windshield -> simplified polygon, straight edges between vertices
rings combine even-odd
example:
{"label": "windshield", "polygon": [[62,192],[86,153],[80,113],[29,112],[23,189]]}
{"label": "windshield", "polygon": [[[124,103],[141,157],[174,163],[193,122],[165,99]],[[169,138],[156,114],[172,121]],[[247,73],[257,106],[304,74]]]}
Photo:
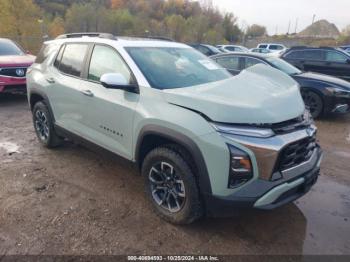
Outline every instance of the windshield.
{"label": "windshield", "polygon": [[270,58],[266,58],[267,61],[272,64],[278,69],[284,72],[289,75],[295,75],[303,73],[298,69],[290,64],[281,59],[273,57],[268,57]]}
{"label": "windshield", "polygon": [[17,55],[23,55],[24,53],[16,44],[8,40],[0,40],[0,56]]}
{"label": "windshield", "polygon": [[191,48],[159,47],[127,47],[127,51],[138,66],[153,88],[162,89],[180,88],[203,84],[218,81],[232,77],[232,75],[226,70],[199,52]]}

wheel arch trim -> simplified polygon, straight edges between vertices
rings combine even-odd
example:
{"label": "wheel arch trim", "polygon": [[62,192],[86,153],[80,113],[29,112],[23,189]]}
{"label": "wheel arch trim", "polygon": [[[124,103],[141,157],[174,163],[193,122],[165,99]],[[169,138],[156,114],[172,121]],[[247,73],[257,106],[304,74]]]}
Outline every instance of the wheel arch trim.
{"label": "wheel arch trim", "polygon": [[174,142],[185,148],[191,155],[195,163],[198,173],[198,181],[200,189],[201,194],[210,194],[212,193],[209,175],[207,167],[202,153],[196,143],[192,139],[185,135],[181,133],[168,128],[152,124],[145,126],[140,130],[137,140],[134,155],[137,165],[141,164],[141,147],[145,137],[151,135],[158,136]]}

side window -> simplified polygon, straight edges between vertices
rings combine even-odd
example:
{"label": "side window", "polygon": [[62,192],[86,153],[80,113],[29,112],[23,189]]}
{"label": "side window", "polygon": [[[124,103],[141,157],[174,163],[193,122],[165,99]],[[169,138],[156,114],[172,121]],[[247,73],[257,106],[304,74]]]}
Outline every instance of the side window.
{"label": "side window", "polygon": [[258,48],[266,49],[268,46],[266,45],[259,45]]}
{"label": "side window", "polygon": [[229,57],[225,57],[219,58],[215,61],[219,64],[225,68],[229,70],[235,70],[240,71],[240,59],[239,57],[235,57],[231,56]]}
{"label": "side window", "polygon": [[248,68],[257,64],[264,64],[264,62],[260,60],[253,58],[247,58],[249,57],[245,58],[245,69]]}
{"label": "side window", "polygon": [[304,54],[304,58],[308,60],[314,60],[321,61],[325,59],[324,54],[325,56],[325,52],[321,50],[306,50],[308,51],[303,51],[305,52]]}
{"label": "side window", "polygon": [[132,76],[129,69],[125,63],[119,55],[115,50],[109,47],[100,45],[96,45],[94,48],[91,59],[90,64],[88,76],[89,80],[97,81],[99,82],[102,75],[106,73],[119,73],[123,75],[127,79],[130,84],[132,80]]}
{"label": "side window", "polygon": [[303,51],[292,51],[288,53],[287,53],[285,57],[291,59],[303,59],[305,55],[305,52]]}
{"label": "side window", "polygon": [[207,48],[202,46],[198,46],[198,50],[202,53],[208,56],[209,55],[211,54],[210,50]]}
{"label": "side window", "polygon": [[77,44],[73,43],[75,44],[67,44],[64,50],[62,58],[59,66],[59,70],[65,73],[70,75],[79,77],[81,74],[82,70],[84,66],[84,61],[86,53],[88,49],[88,45],[86,44]]}
{"label": "side window", "polygon": [[331,62],[346,63],[348,59],[348,57],[343,54],[340,53],[335,51],[327,51],[326,54],[326,61]]}
{"label": "side window", "polygon": [[271,50],[281,50],[284,48],[282,46],[278,45],[270,45],[269,48]]}
{"label": "side window", "polygon": [[44,44],[40,50],[36,58],[35,63],[36,63],[40,64],[44,62],[50,54],[58,49],[58,45],[56,44]]}
{"label": "side window", "polygon": [[58,70],[59,68],[59,67],[63,54],[65,47],[65,45],[62,45],[60,49],[58,54],[54,63],[54,68],[55,66]]}
{"label": "side window", "polygon": [[235,47],[229,46],[225,48],[230,51],[234,51],[237,49]]}

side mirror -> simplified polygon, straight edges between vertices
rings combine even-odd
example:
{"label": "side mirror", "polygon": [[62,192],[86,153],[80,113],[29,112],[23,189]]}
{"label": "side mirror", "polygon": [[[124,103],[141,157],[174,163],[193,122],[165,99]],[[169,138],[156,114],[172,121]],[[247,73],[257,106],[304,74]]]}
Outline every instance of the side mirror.
{"label": "side mirror", "polygon": [[103,74],[100,79],[101,84],[106,88],[111,89],[119,89],[124,90],[129,92],[138,93],[138,87],[137,85],[129,84],[129,83],[125,77],[122,74],[118,73],[105,73],[107,74]]}

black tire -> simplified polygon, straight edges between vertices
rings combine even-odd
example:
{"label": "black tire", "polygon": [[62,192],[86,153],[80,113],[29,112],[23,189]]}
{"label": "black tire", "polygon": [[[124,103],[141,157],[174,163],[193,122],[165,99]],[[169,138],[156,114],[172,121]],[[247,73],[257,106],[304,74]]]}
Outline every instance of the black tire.
{"label": "black tire", "polygon": [[[197,184],[196,179],[190,166],[176,148],[178,147],[171,145],[169,146],[157,148],[148,153],[143,162],[142,167],[142,174],[145,179],[145,188],[147,196],[156,213],[162,218],[167,221],[174,224],[189,224],[200,218],[203,214],[203,209]],[[169,177],[173,179],[168,181]],[[155,183],[151,181],[157,181]],[[160,172],[153,171],[155,170]]]}
{"label": "black tire", "polygon": [[321,96],[316,93],[312,91],[302,91],[301,93],[305,104],[308,109],[309,109],[311,114],[314,119],[318,118],[323,114],[324,108],[324,104],[322,99]]}
{"label": "black tire", "polygon": [[55,133],[54,127],[53,120],[49,111],[48,108],[44,102],[40,101],[35,104],[33,108],[33,121],[35,132],[39,140],[45,147],[49,148],[53,148],[58,146],[61,145],[63,140]]}

